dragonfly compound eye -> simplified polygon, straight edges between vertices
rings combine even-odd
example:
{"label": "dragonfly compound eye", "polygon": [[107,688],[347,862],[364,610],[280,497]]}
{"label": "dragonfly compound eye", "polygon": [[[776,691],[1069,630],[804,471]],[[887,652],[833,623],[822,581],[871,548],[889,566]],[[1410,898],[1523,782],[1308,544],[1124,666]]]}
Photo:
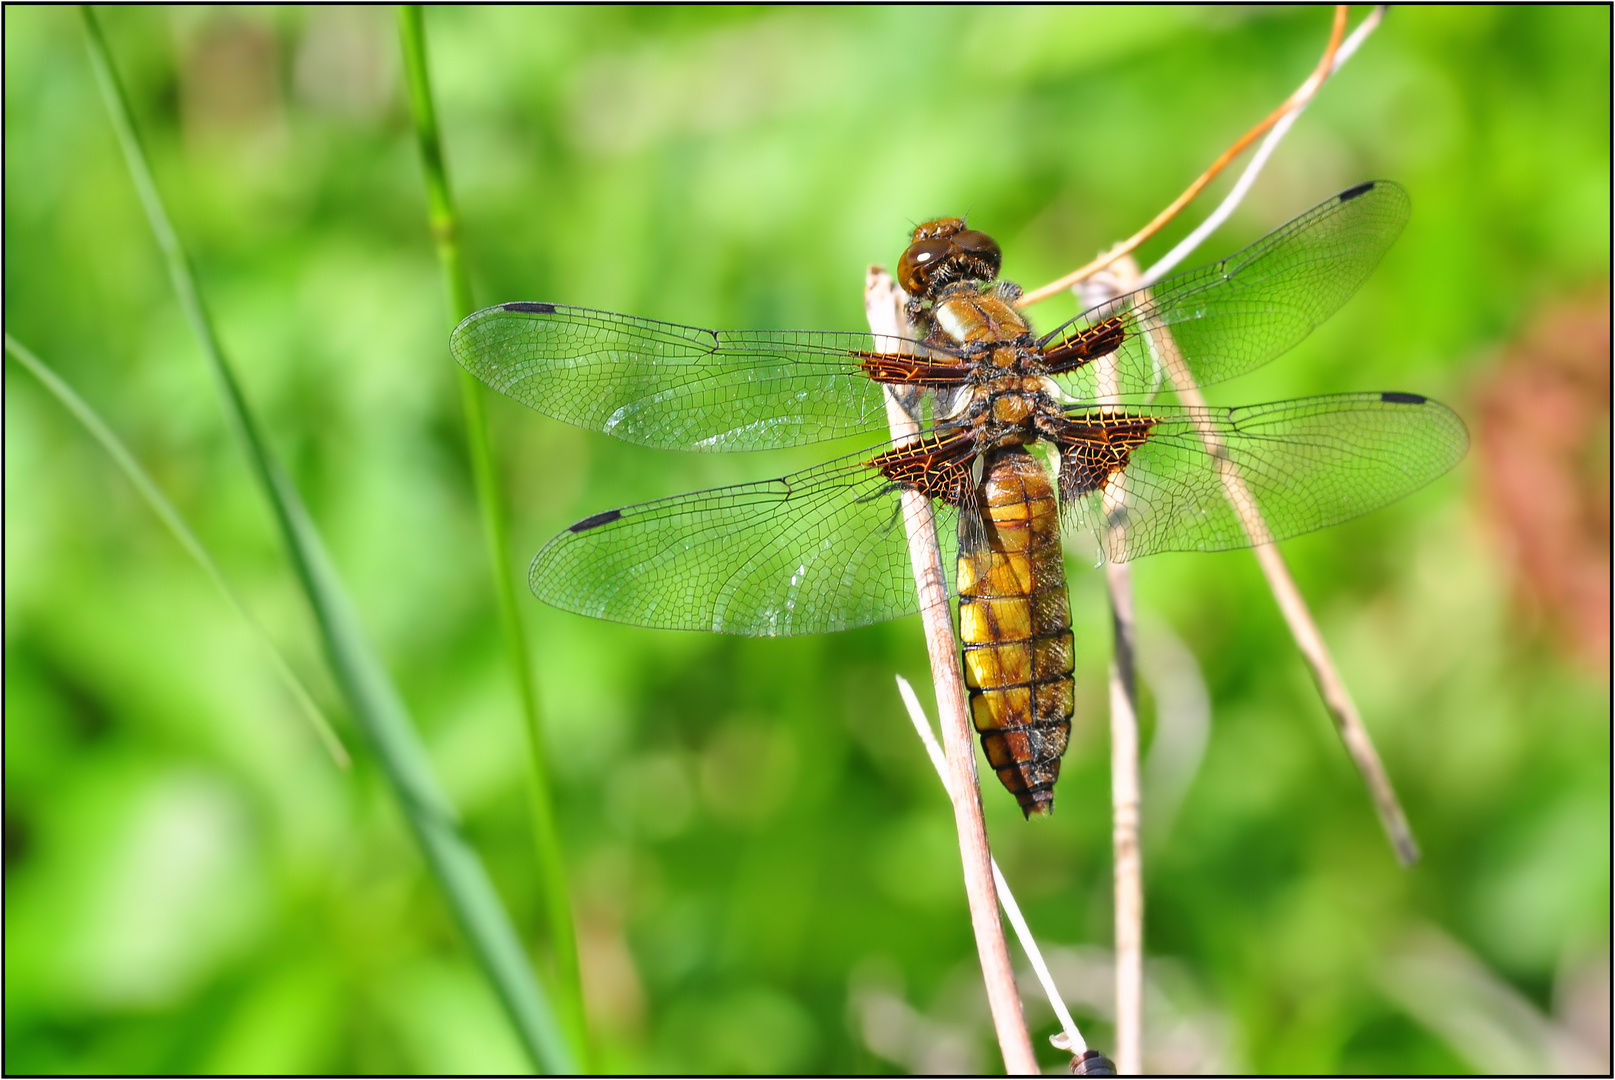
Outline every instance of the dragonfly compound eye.
{"label": "dragonfly compound eye", "polygon": [[943,261],[951,249],[951,242],[944,238],[918,239],[909,246],[900,260],[897,273],[899,284],[912,296],[919,296],[925,292],[933,270]]}
{"label": "dragonfly compound eye", "polygon": [[952,242],[959,253],[966,257],[965,261],[969,268],[968,276],[981,280],[990,280],[996,276],[1001,265],[1001,250],[995,241],[987,234],[978,230],[965,230],[952,237]]}

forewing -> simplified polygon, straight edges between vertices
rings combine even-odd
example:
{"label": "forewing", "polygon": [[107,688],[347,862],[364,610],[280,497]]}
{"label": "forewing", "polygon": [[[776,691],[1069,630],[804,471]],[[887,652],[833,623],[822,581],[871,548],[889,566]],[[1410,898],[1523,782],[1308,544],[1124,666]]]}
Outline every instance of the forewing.
{"label": "forewing", "polygon": [[[1372,272],[1405,225],[1410,210],[1406,191],[1391,181],[1374,181],[1344,191],[1232,256],[1214,264],[1181,274],[1093,309],[1045,337],[1044,348],[1063,388],[1080,401],[1100,396],[1095,377],[1095,351],[1114,356],[1120,394],[1150,395],[1166,387],[1158,331],[1169,330],[1195,381],[1203,386],[1247,373],[1287,351],[1338,310]],[[1094,341],[1121,341],[1112,353],[1094,345]]]}
{"label": "forewing", "polygon": [[467,317],[453,332],[450,348],[458,362],[487,385],[548,416],[634,443],[664,449],[734,451],[798,445],[886,427],[882,389],[863,375],[860,360],[873,352],[921,348],[915,343],[873,338],[869,333],[801,332],[721,332],[557,304],[520,302],[489,307]]}
{"label": "forewing", "polygon": [[1210,551],[1252,546],[1264,530],[1275,541],[1346,521],[1403,497],[1450,469],[1468,448],[1464,423],[1447,407],[1418,395],[1388,393],[1329,396],[1238,408],[1072,409],[1068,415],[1074,434],[1088,427],[1122,430],[1124,438],[1110,440],[1110,447],[1130,443],[1117,468],[1071,468],[1066,454],[1101,456],[1083,445],[1105,446],[1104,439],[1078,440],[1062,448],[1062,477],[1097,476],[1102,481],[1076,493],[1066,507],[1091,524],[1110,559],[1121,561],[1163,551]]}
{"label": "forewing", "polygon": [[[532,590],[543,601],[575,613],[648,627],[712,631],[751,636],[778,636],[835,631],[895,618],[918,610],[898,487],[868,463],[887,445],[786,476],[660,499],[594,515],[552,538],[536,556],[529,571]],[[937,530],[950,579],[955,565],[957,510],[936,501]]]}

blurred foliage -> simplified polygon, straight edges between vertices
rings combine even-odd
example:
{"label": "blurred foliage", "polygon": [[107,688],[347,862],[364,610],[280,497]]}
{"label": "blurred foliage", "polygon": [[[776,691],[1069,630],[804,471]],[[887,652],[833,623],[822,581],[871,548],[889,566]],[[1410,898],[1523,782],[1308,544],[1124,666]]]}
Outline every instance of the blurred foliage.
{"label": "blurred foliage", "polygon": [[[1525,603],[1511,527],[1472,456],[1451,475],[1389,510],[1285,546],[1408,806],[1426,861],[1398,869],[1249,554],[1156,557],[1136,566],[1145,647],[1147,902],[1152,1063],[1163,1069],[1410,1072],[1608,1063],[1610,754],[1608,659],[1551,627],[1586,624]],[[721,327],[860,328],[863,268],[898,256],[912,222],[963,210],[1002,242],[1008,277],[1036,285],[1134,230],[1311,69],[1327,30],[1324,12],[1169,9],[454,9],[426,13],[441,124],[480,302],[540,298]],[[5,415],[5,1067],[8,1072],[520,1071],[526,1065],[372,766],[336,771],[242,625],[89,439],[21,370],[7,364]],[[993,1066],[947,805],[904,720],[892,675],[929,686],[917,619],[804,640],[739,640],[598,623],[528,606],[599,1064],[622,1071],[870,1071]],[[104,22],[155,165],[245,386],[307,499],[517,922],[540,937],[520,728],[471,493],[442,305],[390,13],[376,9],[117,9]],[[1474,419],[1508,349],[1558,297],[1579,297],[1608,332],[1610,15],[1607,8],[1398,9],[1308,111],[1206,259],[1235,248],[1353,181],[1391,176],[1413,193],[1413,224],[1360,296],[1292,355],[1212,395],[1222,403],[1371,388],[1426,392]],[[5,8],[5,324],[100,408],[179,506],[329,710],[340,711],[300,597],[167,284],[93,85],[77,21],[60,9]],[[1054,819],[1028,825],[996,786],[985,798],[999,858],[1096,1045],[1106,1046],[1109,843],[1103,585],[1073,559],[1080,710]],[[489,399],[519,560],[571,520],[628,501],[775,473],[835,449],[736,457],[656,453],[571,429]],[[1580,479],[1559,487],[1598,512],[1562,515],[1608,557],[1608,406],[1586,425]],[[1146,260],[1190,229],[1207,200],[1144,250]],[[1039,1040],[1055,1029],[1046,1007],[1028,998]],[[1072,311],[1057,299],[1031,313],[1047,326]],[[1195,727],[1202,678],[1211,729]]]}

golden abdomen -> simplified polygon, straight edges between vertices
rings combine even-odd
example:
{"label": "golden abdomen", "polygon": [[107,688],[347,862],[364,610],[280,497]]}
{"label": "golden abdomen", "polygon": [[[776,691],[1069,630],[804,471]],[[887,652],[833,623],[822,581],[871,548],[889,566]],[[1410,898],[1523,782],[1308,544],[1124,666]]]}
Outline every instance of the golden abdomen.
{"label": "golden abdomen", "polygon": [[978,495],[985,540],[962,537],[957,576],[961,636],[972,717],[988,760],[1028,816],[1050,812],[1061,757],[1067,746],[1074,698],[1072,637],[1055,491],[1043,466],[1020,446],[988,452]]}

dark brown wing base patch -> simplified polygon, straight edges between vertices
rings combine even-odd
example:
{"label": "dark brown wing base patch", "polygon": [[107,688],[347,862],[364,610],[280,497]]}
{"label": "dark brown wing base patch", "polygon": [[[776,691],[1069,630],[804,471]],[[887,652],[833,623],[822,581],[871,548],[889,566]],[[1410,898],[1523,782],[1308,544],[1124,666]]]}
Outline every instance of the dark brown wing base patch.
{"label": "dark brown wing base patch", "polygon": [[1129,414],[1096,413],[1080,419],[1068,419],[1054,439],[1060,451],[1060,491],[1062,500],[1067,502],[1101,489],[1115,473],[1125,469],[1132,451],[1148,439],[1156,421],[1149,417]]}
{"label": "dark brown wing base patch", "polygon": [[929,388],[961,386],[968,382],[974,369],[971,364],[941,362],[932,358],[902,353],[884,353],[856,352],[852,354],[858,359],[863,373],[875,382]]}
{"label": "dark brown wing base patch", "polygon": [[1051,375],[1071,372],[1098,358],[1114,353],[1126,339],[1131,316],[1116,316],[1077,330],[1061,341],[1047,345],[1041,352],[1046,372]]}
{"label": "dark brown wing base patch", "polygon": [[913,490],[955,506],[962,506],[971,493],[973,485],[971,464],[977,453],[974,440],[966,429],[955,429],[940,433],[928,433],[884,452],[866,463],[906,490]]}

